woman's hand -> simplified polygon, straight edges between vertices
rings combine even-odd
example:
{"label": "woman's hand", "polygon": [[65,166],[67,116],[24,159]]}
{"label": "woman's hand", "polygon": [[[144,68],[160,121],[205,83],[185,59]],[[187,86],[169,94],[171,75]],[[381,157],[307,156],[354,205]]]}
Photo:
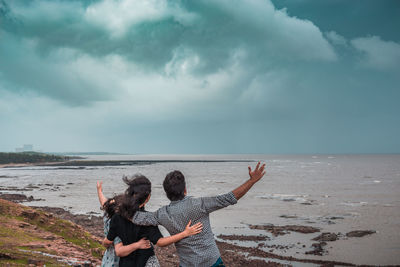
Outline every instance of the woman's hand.
{"label": "woman's hand", "polygon": [[149,249],[151,246],[150,241],[145,238],[140,239],[137,243],[136,241],[137,247],[137,249]]}
{"label": "woman's hand", "polygon": [[186,237],[194,235],[200,233],[202,230],[203,225],[201,224],[203,223],[199,222],[192,226],[190,226],[191,224],[191,219],[183,232]]}
{"label": "woman's hand", "polygon": [[140,249],[147,249],[151,248],[151,246],[150,241],[144,238],[143,238],[136,242],[132,243],[128,245],[123,245],[122,242],[115,245],[115,252],[118,257],[125,257],[132,253],[132,252],[137,250]]}
{"label": "woman's hand", "polygon": [[97,181],[97,185],[96,183],[98,197],[101,207],[102,209],[104,205],[104,204],[107,200],[107,199],[104,195],[102,189],[102,181]]}
{"label": "woman's hand", "polygon": [[102,191],[102,181],[97,181],[97,186],[96,184],[97,190],[98,191]]}
{"label": "woman's hand", "polygon": [[104,238],[102,242],[102,245],[107,248],[114,243],[113,242],[113,241],[108,240],[107,238]]}
{"label": "woman's hand", "polygon": [[201,232],[203,226],[201,222],[198,223],[192,226],[190,226],[191,224],[191,220],[190,220],[185,229],[185,230],[177,234],[171,236],[165,237],[160,238],[156,244],[157,246],[162,247],[167,246],[171,244],[179,241],[183,239],[184,238],[197,234]]}

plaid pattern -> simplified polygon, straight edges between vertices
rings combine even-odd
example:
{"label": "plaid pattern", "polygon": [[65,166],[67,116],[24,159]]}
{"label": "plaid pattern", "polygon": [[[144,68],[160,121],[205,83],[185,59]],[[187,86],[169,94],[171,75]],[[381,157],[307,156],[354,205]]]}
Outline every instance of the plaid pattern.
{"label": "plaid pattern", "polygon": [[145,267],[160,267],[160,266],[159,262],[156,256],[154,255],[155,256],[151,256],[147,261]]}
{"label": "plaid pattern", "polygon": [[208,197],[196,198],[187,196],[183,199],[178,201],[173,201],[168,205],[162,207],[155,212],[137,212],[133,218],[133,223],[141,225],[161,225],[165,227],[172,236],[183,231],[189,220],[192,220],[192,225],[200,221],[203,225],[203,229],[201,233],[183,239],[175,244],[180,260],[180,265],[183,267],[191,266],[192,267],[209,267],[216,263],[220,256],[210,224],[209,213],[217,210],[237,203],[236,199],[232,191],[229,193],[213,197]]}

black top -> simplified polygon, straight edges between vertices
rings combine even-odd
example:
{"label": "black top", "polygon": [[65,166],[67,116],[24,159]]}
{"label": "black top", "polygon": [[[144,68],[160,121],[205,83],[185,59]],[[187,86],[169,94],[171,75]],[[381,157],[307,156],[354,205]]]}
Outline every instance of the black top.
{"label": "black top", "polygon": [[[152,242],[150,243],[156,244],[159,239],[163,237],[159,230],[157,226],[141,226],[133,224],[132,222],[117,214],[115,214],[111,219],[110,224],[110,228],[107,237],[108,240],[113,240],[117,236],[121,238],[123,245],[128,245],[135,242],[139,241],[141,238],[145,237]],[[121,257],[119,262],[119,266],[135,266],[140,267],[145,266],[147,261],[149,257],[154,255],[154,250],[152,246],[151,248],[147,249],[141,249],[134,251],[126,257]]]}

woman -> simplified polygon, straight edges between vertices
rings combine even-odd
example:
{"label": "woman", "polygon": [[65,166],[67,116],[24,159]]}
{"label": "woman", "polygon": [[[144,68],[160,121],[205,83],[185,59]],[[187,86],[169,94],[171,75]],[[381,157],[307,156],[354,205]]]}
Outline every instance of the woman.
{"label": "woman", "polygon": [[160,266],[154,253],[154,249],[150,244],[150,242],[161,247],[166,246],[179,241],[184,238],[201,232],[202,228],[201,222],[190,227],[190,221],[182,232],[172,236],[167,237],[163,237],[157,226],[144,226],[134,225],[130,220],[137,210],[144,211],[145,204],[149,201],[151,192],[151,183],[144,175],[136,175],[129,179],[124,176],[124,181],[128,186],[123,198],[117,202],[117,213],[112,216],[110,223],[110,227],[107,236],[103,242],[106,245],[111,245],[117,236],[122,240],[122,244],[115,245],[116,256],[120,256],[119,266]]}
{"label": "woman", "polygon": [[[107,236],[109,230],[110,222],[111,218],[114,214],[117,206],[116,201],[121,200],[123,196],[121,195],[108,199],[104,196],[102,188],[102,182],[97,181],[97,191],[98,197],[101,207],[104,212],[103,218],[104,228],[104,235]],[[114,239],[114,244],[107,247],[107,248],[103,256],[102,261],[101,267],[119,267],[119,257],[115,253],[114,245],[118,244],[122,244],[122,240],[118,237]]]}
{"label": "woman", "polygon": [[[119,267],[119,258],[115,252],[115,247],[118,247],[118,250],[133,251],[137,249],[146,249],[150,247],[150,244],[148,240],[142,239],[135,243],[128,246],[123,246],[121,239],[117,236],[114,240],[113,245],[108,246],[103,256],[102,261],[101,267]],[[101,209],[104,210],[103,223],[104,221],[104,235],[107,236],[109,230],[111,217],[114,215],[117,208],[117,203],[122,201],[124,195],[118,195],[112,198],[108,199],[104,196],[102,189],[102,182],[97,182],[97,190],[99,201],[101,205]]]}

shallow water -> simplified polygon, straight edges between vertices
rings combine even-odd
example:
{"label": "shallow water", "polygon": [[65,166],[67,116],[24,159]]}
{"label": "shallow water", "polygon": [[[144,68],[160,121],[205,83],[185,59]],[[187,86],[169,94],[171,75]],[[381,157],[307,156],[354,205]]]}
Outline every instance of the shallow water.
{"label": "shallow water", "polygon": [[[110,196],[123,191],[125,187],[121,179],[122,175],[129,175],[139,172],[149,177],[153,184],[152,198],[146,208],[151,211],[169,203],[162,188],[162,182],[167,172],[177,169],[182,171],[186,176],[189,195],[198,196],[214,195],[229,192],[248,178],[247,165],[255,166],[255,160],[261,160],[267,163],[267,174],[238,204],[216,212],[211,215],[215,234],[250,234],[269,233],[257,230],[250,230],[247,225],[269,223],[282,225],[286,224],[309,225],[321,228],[322,232],[346,233],[355,230],[377,230],[376,234],[359,238],[352,238],[327,243],[328,254],[323,256],[304,255],[305,249],[299,246],[283,251],[273,252],[304,258],[311,258],[350,262],[360,264],[400,264],[400,205],[400,155],[298,155],[294,156],[248,155],[124,155],[90,156],[90,159],[109,160],[133,160],[137,159],[156,160],[162,159],[174,160],[246,160],[250,162],[172,162],[138,166],[110,166],[79,168],[40,167],[8,168],[0,169],[0,185],[6,193],[5,187],[15,186],[19,188],[31,186],[21,193],[45,200],[27,203],[29,205],[62,207],[76,213],[100,212],[96,191],[96,180],[103,180],[104,194]],[[308,247],[313,242],[309,240],[319,234],[304,234],[293,233],[280,237],[273,237],[268,243],[294,244],[300,241]]]}

